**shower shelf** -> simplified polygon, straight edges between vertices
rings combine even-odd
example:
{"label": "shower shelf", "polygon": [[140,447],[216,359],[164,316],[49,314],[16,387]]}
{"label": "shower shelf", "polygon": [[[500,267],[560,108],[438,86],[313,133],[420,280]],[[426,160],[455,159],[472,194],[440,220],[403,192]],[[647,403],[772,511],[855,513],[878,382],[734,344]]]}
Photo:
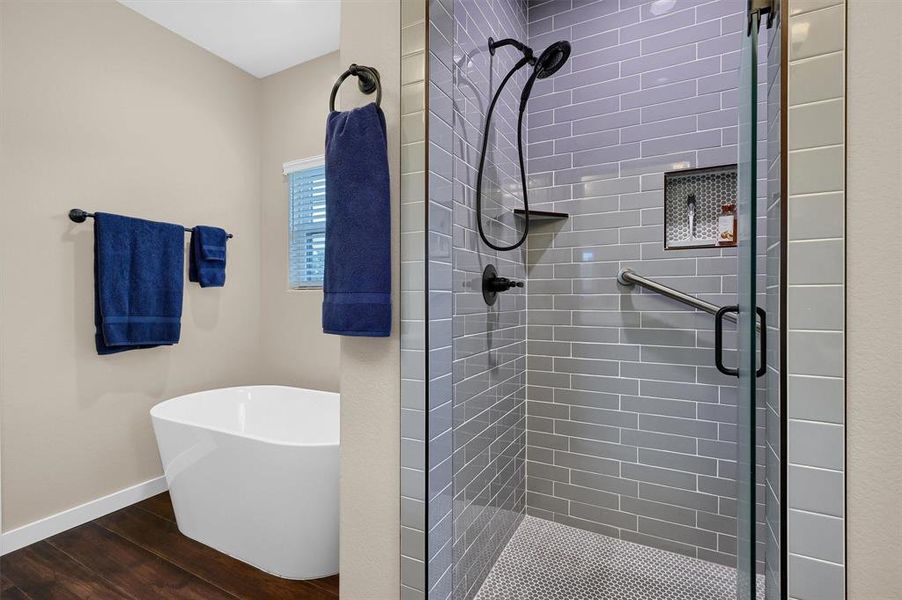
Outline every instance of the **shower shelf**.
{"label": "shower shelf", "polygon": [[[561,212],[537,210],[530,210],[530,220],[538,222],[548,222],[568,219],[570,214]],[[514,209],[514,214],[519,217],[523,218],[526,212],[522,209]]]}

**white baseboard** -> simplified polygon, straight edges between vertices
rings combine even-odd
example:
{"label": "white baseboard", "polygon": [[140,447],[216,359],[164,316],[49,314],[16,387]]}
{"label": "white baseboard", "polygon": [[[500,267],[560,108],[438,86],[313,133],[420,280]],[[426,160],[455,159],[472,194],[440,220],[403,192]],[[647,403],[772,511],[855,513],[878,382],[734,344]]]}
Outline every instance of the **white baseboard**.
{"label": "white baseboard", "polygon": [[4,533],[0,537],[0,555],[6,554],[118,510],[167,490],[167,484],[164,476],[160,476],[66,510]]}

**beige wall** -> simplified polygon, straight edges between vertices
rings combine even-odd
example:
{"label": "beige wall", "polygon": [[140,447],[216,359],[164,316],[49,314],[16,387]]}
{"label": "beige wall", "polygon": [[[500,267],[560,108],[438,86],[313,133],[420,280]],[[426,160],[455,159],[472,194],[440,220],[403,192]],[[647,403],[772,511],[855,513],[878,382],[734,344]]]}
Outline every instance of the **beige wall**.
{"label": "beige wall", "polygon": [[847,260],[848,282],[847,294],[848,546],[848,598],[880,600],[898,598],[902,587],[902,396],[902,313],[899,300],[902,295],[902,206],[899,199],[902,186],[902,70],[902,2],[888,1],[853,1],[848,3],[848,65]]}
{"label": "beige wall", "polygon": [[[260,250],[258,81],[114,2],[70,3],[2,2],[2,153],[0,157],[0,196],[5,215],[0,242],[2,260],[0,380],[2,403],[3,528],[9,529],[159,475],[160,463],[148,416],[149,407],[163,399],[195,390],[256,381],[260,302]],[[190,224],[219,224],[236,235],[229,245],[228,285],[221,290],[186,286],[181,341],[177,346],[98,357],[93,347],[93,236],[91,223],[73,225],[65,215],[72,206]]]}
{"label": "beige wall", "polygon": [[[3,73],[0,109],[0,202],[7,216],[0,239],[0,400],[4,532],[162,474],[148,409],[163,399],[196,390],[251,383],[284,383],[331,390],[338,389],[338,339],[320,334],[320,292],[287,292],[287,193],[281,162],[321,153],[328,95],[339,69],[337,52],[260,81],[115,2],[0,2],[0,69]],[[189,224],[218,224],[236,234],[229,244],[228,282],[224,289],[203,289],[187,283],[180,342],[177,346],[98,357],[93,347],[93,224],[73,225],[65,215],[74,206]]]}
{"label": "beige wall", "polygon": [[[400,115],[400,0],[342,0],[341,59],[343,66],[354,62],[376,67],[381,73],[383,95],[382,106],[386,117],[392,188],[393,274],[393,329],[391,338],[341,338],[341,433],[342,445],[340,562],[342,597],[352,600],[386,600],[398,597],[400,588],[399,568],[400,372],[398,324]],[[369,98],[362,98],[351,84],[342,87],[340,108],[364,104]]]}
{"label": "beige wall", "polygon": [[262,137],[261,178],[262,223],[263,227],[261,277],[262,310],[261,321],[263,371],[269,382],[303,386],[338,392],[339,379],[338,372],[339,336],[322,334],[321,321],[322,289],[288,290],[288,194],[287,177],[282,174],[282,166],[285,162],[323,154],[325,121],[328,114],[328,98],[335,80],[344,69],[340,67],[339,53],[335,52],[262,79],[261,115]]}

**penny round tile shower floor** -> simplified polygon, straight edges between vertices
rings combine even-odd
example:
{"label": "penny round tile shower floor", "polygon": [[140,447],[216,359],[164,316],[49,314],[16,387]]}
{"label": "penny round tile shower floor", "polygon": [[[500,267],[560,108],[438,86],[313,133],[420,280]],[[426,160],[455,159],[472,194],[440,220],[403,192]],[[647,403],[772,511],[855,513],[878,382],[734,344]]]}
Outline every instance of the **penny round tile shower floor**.
{"label": "penny round tile shower floor", "polygon": [[[512,537],[476,596],[476,600],[582,600],[606,599],[627,600],[735,600],[736,570],[732,568],[666,551],[617,539],[538,518],[526,516]],[[764,577],[758,576],[758,599],[764,599]]]}

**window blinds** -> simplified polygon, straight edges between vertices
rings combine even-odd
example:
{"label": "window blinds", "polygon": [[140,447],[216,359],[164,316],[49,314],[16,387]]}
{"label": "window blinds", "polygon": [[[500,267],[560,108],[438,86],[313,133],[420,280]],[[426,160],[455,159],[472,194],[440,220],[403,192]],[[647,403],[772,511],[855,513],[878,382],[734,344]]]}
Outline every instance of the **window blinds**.
{"label": "window blinds", "polygon": [[289,198],[290,202],[289,221],[290,240],[289,247],[289,282],[291,288],[317,287],[322,285],[324,268],[325,231],[326,217],[325,194],[325,167],[322,165],[289,172]]}

